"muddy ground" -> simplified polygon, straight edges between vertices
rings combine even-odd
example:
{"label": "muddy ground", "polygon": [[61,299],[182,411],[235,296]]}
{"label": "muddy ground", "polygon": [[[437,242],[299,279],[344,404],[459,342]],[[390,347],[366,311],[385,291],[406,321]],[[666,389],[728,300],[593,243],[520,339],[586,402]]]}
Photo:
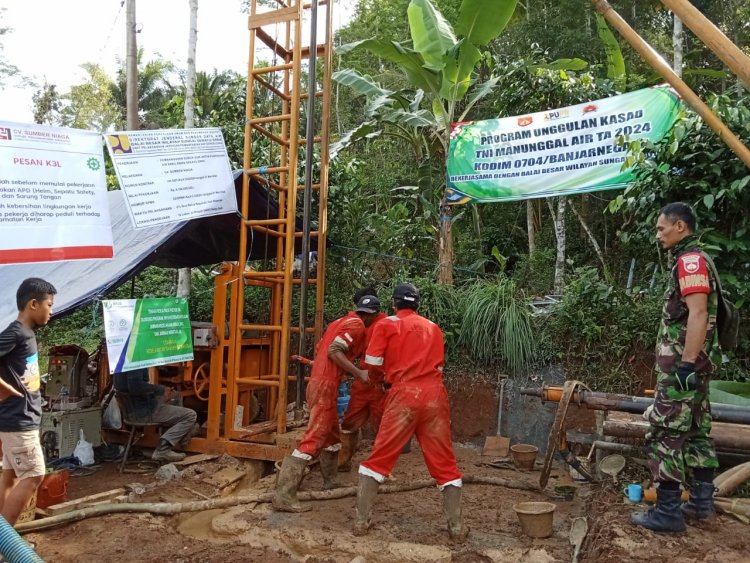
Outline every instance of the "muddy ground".
{"label": "muddy ground", "polygon": [[[531,492],[494,486],[466,484],[464,491],[464,518],[472,530],[465,545],[449,543],[440,492],[433,488],[378,496],[373,516],[374,525],[368,536],[359,539],[351,534],[354,512],[354,497],[314,502],[313,511],[298,515],[275,513],[265,503],[171,516],[155,516],[148,514],[119,514],[87,519],[63,527],[26,535],[47,563],[100,561],[197,563],[212,562],[350,562],[360,556],[357,562],[484,562],[539,563],[571,561],[573,549],[568,540],[572,517],[586,517],[589,529],[579,561],[606,563],[633,561],[657,561],[661,563],[750,562],[750,526],[721,515],[715,523],[689,528],[687,535],[661,536],[629,525],[629,514],[635,509],[612,484],[592,485],[573,481],[565,467],[556,467],[545,492]],[[114,464],[104,464],[92,476],[71,478],[69,500],[135,483],[145,492],[130,496],[133,502],[190,502],[236,494],[262,493],[273,490],[275,479],[272,463],[239,461],[226,457],[185,467],[177,480],[158,482],[151,471],[141,474],[119,474]],[[537,483],[540,471],[518,472],[511,465],[487,466],[493,459],[480,456],[484,436],[495,433],[497,410],[496,384],[491,380],[466,386],[448,380],[452,406],[452,425],[459,466],[465,475],[513,478]],[[550,501],[556,504],[552,538],[532,539],[523,534],[512,506],[520,501]],[[429,478],[416,441],[410,453],[402,455],[393,473],[395,484]],[[524,420],[539,422],[533,402],[515,402],[507,421],[523,429]],[[587,432],[593,430],[594,412],[571,407],[567,420],[568,429]],[[223,489],[205,481],[239,470],[247,475],[240,481]],[[303,482],[302,491],[320,490],[321,478],[315,467]],[[553,497],[557,485],[572,485],[577,489],[572,501]],[[629,463],[622,480],[637,482],[645,475],[643,469]],[[340,475],[345,485],[356,485],[356,469]],[[365,439],[354,461],[364,459],[372,442]]]}
{"label": "muddy ground", "polygon": [[[566,471],[555,469],[547,491],[560,484],[575,485],[577,493],[572,501],[553,498],[547,493],[523,491],[485,485],[467,485],[464,490],[464,516],[472,531],[465,545],[453,545],[448,540],[440,493],[434,488],[379,496],[374,510],[373,527],[368,536],[356,539],[351,533],[354,510],[354,498],[314,502],[313,511],[303,514],[274,513],[266,503],[166,517],[143,514],[111,515],[81,521],[59,528],[27,535],[46,562],[75,562],[86,561],[183,562],[267,561],[348,562],[360,556],[359,562],[465,562],[506,561],[516,563],[571,561],[572,551],[568,536],[572,517],[585,516],[590,529],[579,560],[606,563],[625,561],[695,562],[704,561],[727,563],[750,560],[750,528],[723,515],[713,524],[690,528],[687,534],[667,537],[631,527],[627,519],[633,508],[609,486],[574,483]],[[190,466],[177,479],[157,485],[152,475],[119,475],[113,465],[104,465],[96,474],[71,480],[70,499],[134,482],[146,485],[146,492],[133,498],[137,501],[184,502],[222,495],[221,491],[203,480],[228,467],[240,467],[248,474],[231,494],[263,492],[273,489],[275,474],[258,478],[262,465],[225,458]],[[550,500],[557,505],[552,538],[532,539],[522,533],[512,506],[525,500]],[[461,471],[468,475],[503,477],[537,481],[539,470],[526,473],[483,465],[492,459],[482,457],[479,447],[456,446]],[[415,444],[411,452],[402,456],[393,474],[396,483],[428,478],[419,449]],[[322,480],[314,468],[304,481],[302,490],[319,490]],[[340,474],[345,484],[355,485],[356,471]],[[367,442],[357,456],[361,460],[368,447]]]}

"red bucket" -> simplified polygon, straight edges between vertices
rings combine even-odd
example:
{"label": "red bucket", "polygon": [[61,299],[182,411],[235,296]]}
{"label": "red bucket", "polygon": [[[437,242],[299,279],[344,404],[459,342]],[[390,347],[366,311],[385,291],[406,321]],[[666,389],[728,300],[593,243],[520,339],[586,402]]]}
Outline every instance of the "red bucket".
{"label": "red bucket", "polygon": [[67,470],[59,470],[54,472],[46,474],[44,479],[38,490],[36,506],[40,508],[46,508],[53,505],[65,502],[67,495],[67,491],[70,475]]}

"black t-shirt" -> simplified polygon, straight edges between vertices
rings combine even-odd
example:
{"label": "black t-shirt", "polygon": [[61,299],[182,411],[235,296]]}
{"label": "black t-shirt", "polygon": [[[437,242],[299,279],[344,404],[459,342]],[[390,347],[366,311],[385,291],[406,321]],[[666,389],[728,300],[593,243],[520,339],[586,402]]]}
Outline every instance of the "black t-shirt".
{"label": "black t-shirt", "polygon": [[34,332],[16,320],[0,333],[0,376],[7,383],[22,393],[22,397],[12,396],[0,402],[0,432],[15,432],[39,429],[41,419],[41,404],[40,379],[37,344]]}

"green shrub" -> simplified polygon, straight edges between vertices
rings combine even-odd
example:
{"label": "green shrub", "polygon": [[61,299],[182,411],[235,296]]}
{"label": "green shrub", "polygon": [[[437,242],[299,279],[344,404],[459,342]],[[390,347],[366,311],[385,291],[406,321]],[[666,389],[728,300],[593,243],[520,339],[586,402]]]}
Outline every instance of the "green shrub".
{"label": "green shrub", "polygon": [[644,356],[650,357],[654,349],[662,303],[660,297],[637,292],[632,296],[602,280],[595,268],[585,267],[576,269],[566,288],[562,302],[548,315],[536,318],[535,324],[542,340],[541,348],[543,360],[562,363],[569,377],[583,381],[596,390],[611,392],[636,392],[636,369],[650,369],[650,360],[647,366],[639,365],[637,360]]}
{"label": "green shrub", "polygon": [[512,374],[527,372],[535,356],[535,337],[531,327],[529,310],[523,295],[517,292],[516,283],[512,280],[500,277],[494,280],[479,280],[466,287],[464,294],[464,303],[459,342],[470,356],[479,363],[487,365],[499,362]]}

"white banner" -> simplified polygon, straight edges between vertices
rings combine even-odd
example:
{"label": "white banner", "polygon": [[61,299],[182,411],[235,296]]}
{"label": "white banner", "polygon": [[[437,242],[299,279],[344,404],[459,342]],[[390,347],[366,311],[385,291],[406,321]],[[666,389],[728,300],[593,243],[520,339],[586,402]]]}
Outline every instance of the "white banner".
{"label": "white banner", "polygon": [[0,121],[0,264],[54,261],[78,259],[113,258],[113,249],[101,139],[101,134],[80,130]]}
{"label": "white banner", "polygon": [[198,128],[194,129],[174,129],[121,132],[106,135],[107,145],[115,167],[135,228],[166,224],[195,218],[236,212],[237,205],[233,179],[222,134],[219,128]]}

